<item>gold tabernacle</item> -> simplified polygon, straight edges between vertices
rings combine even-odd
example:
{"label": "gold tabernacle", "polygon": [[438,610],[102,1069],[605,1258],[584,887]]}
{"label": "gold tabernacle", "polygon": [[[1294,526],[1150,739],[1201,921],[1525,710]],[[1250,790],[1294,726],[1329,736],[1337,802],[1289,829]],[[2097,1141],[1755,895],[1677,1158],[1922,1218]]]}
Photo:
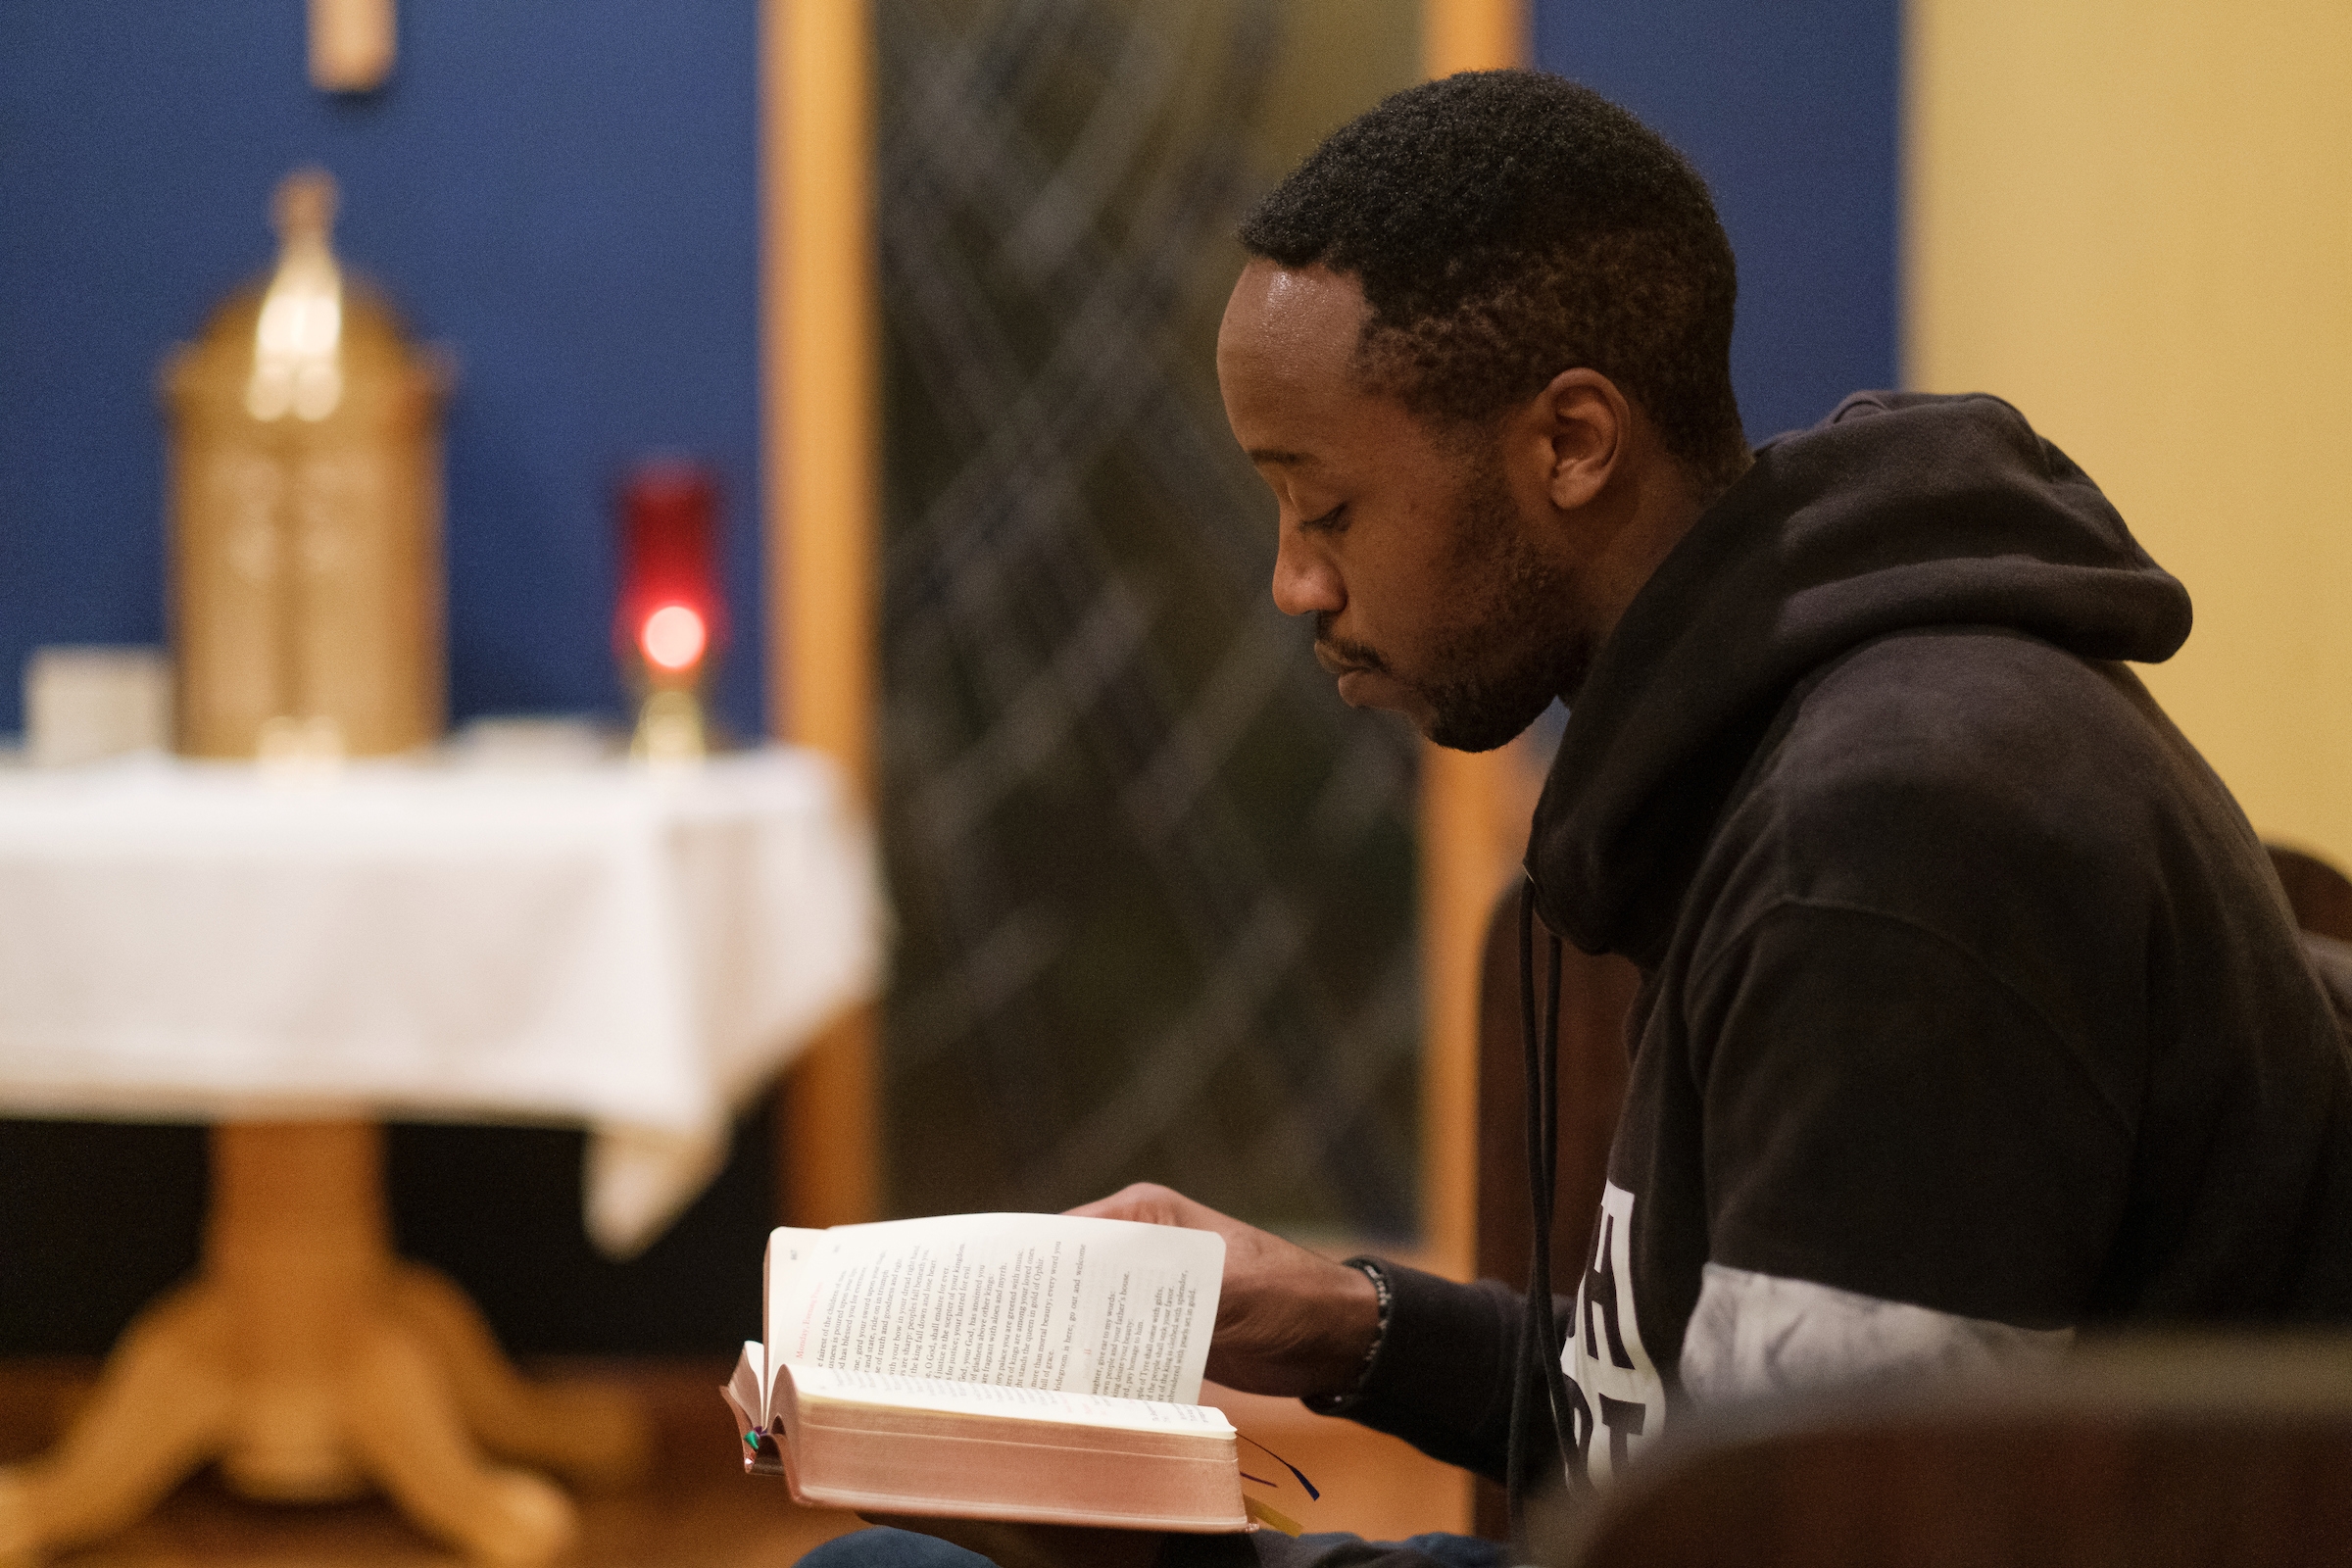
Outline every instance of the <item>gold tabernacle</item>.
{"label": "gold tabernacle", "polygon": [[329,246],[337,189],[324,172],[305,169],[280,183],[273,210],[282,249],[274,272],[238,291],[215,313],[198,343],[173,351],[160,378],[171,430],[169,474],[178,750],[200,757],[385,755],[432,741],[443,723],[440,415],[452,380],[446,358],[412,344],[384,297],[343,269]]}

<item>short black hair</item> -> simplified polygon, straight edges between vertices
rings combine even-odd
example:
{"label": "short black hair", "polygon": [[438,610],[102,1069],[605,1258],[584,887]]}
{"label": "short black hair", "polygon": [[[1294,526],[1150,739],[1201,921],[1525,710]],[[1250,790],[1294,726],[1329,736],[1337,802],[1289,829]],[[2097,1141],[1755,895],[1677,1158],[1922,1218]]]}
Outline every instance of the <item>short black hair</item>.
{"label": "short black hair", "polygon": [[1606,375],[1643,408],[1670,452],[1706,484],[1729,482],[1747,459],[1728,363],[1737,294],[1735,258],[1702,179],[1682,155],[1627,111],[1584,86],[1544,73],[1514,70],[1460,74],[1397,92],[1333,134],[1247,216],[1238,234],[1247,251],[1290,269],[1318,264],[1358,278],[1370,311],[1357,359],[1367,381],[1427,416],[1481,423],[1541,391],[1560,370],[1583,366]]}

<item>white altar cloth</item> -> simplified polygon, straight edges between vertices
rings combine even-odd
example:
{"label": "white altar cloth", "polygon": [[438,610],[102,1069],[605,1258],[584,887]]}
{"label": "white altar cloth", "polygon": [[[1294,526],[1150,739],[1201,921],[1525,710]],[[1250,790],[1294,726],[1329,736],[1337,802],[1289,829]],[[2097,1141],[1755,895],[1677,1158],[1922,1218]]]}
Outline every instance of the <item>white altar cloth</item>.
{"label": "white altar cloth", "polygon": [[308,775],[153,758],[61,769],[0,768],[0,1109],[14,1114],[135,1120],[284,1120],[353,1115],[585,1124],[590,1131],[583,1220],[600,1249],[626,1256],[657,1236],[719,1167],[733,1109],[841,1009],[874,994],[887,924],[871,836],[833,764],[817,754],[777,748],[669,772],[616,763],[510,769],[451,762],[371,761]]}

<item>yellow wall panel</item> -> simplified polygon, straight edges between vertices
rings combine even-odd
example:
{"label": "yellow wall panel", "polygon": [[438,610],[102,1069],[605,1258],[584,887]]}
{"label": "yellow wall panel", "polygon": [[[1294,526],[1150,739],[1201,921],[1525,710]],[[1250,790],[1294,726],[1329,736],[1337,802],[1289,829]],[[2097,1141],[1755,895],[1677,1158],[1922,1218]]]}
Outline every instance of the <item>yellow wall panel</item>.
{"label": "yellow wall panel", "polygon": [[2352,7],[2343,0],[1911,0],[1907,49],[1906,379],[1923,390],[1991,390],[2011,400],[2100,481],[2153,556],[2189,586],[2197,626],[2181,655],[2144,673],[2158,697],[2230,785],[2263,835],[2310,846],[2352,867],[2352,495],[2341,461],[2352,440]]}

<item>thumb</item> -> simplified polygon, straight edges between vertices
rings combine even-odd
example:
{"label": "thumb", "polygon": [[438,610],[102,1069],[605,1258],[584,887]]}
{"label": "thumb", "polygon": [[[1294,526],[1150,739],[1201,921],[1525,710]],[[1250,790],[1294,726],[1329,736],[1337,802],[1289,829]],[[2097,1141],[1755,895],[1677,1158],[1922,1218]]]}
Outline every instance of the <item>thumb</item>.
{"label": "thumb", "polygon": [[1072,1216],[1108,1218],[1162,1225],[1200,1227],[1199,1215],[1211,1212],[1170,1189],[1152,1183],[1135,1183],[1110,1196],[1066,1211]]}

